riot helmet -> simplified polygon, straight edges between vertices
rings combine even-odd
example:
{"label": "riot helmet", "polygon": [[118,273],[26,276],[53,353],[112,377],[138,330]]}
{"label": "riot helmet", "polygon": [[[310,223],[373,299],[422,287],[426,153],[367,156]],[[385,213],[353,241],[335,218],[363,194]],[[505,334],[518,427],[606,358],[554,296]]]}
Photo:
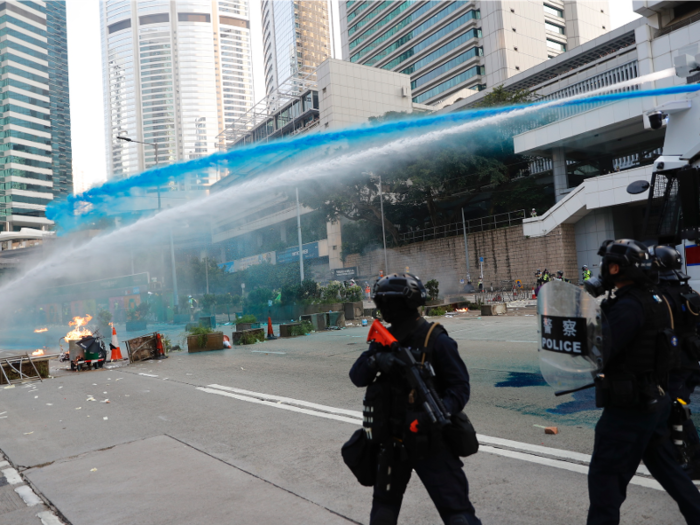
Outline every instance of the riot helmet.
{"label": "riot helmet", "polygon": [[398,274],[394,273],[381,278],[375,283],[372,298],[385,320],[392,324],[416,313],[419,306],[424,305],[427,295],[427,291],[419,278],[409,273]]}
{"label": "riot helmet", "polygon": [[582,271],[583,269],[584,271],[588,269],[588,266],[584,264],[582,267]]}
{"label": "riot helmet", "polygon": [[649,247],[649,252],[655,257],[659,272],[659,279],[662,281],[679,281],[686,280],[689,278],[680,271],[682,267],[682,261],[681,254],[673,246],[661,245]]}
{"label": "riot helmet", "polygon": [[[614,288],[616,283],[620,281],[632,281],[638,284],[642,284],[650,280],[650,272],[652,271],[654,262],[645,245],[635,240],[629,239],[621,239],[617,240],[607,240],[602,243],[598,253],[602,257],[601,268],[601,274],[604,288],[608,290]],[[620,271],[614,275],[610,274],[609,266],[612,262],[619,265]]]}

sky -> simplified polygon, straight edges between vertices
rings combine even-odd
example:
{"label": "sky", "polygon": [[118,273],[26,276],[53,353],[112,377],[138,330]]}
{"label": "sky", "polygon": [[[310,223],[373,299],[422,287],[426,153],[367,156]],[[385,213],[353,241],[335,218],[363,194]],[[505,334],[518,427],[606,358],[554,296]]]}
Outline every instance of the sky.
{"label": "sky", "polygon": [[[68,50],[73,158],[73,168],[76,190],[80,191],[106,180],[105,129],[102,63],[99,6],[99,0],[67,0]],[[264,87],[260,0],[250,0],[254,84],[256,101],[261,100],[265,93]],[[612,30],[638,17],[632,10],[632,0],[609,0]],[[338,0],[331,0],[331,7],[334,12],[335,58],[341,58],[340,45],[340,29],[338,19]]]}

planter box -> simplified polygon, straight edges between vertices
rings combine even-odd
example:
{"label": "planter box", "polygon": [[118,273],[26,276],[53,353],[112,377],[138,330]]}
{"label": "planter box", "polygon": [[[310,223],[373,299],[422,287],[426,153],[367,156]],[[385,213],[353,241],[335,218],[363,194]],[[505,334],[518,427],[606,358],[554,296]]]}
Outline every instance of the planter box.
{"label": "planter box", "polygon": [[147,321],[126,321],[126,331],[128,332],[147,331]]}
{"label": "planter box", "polygon": [[223,339],[223,332],[215,332],[207,335],[206,343],[203,348],[199,346],[200,342],[200,336],[196,335],[187,336],[188,352],[192,353],[213,350],[224,350]]}
{"label": "planter box", "polygon": [[318,332],[326,329],[326,318],[325,314],[321,313],[313,313],[315,314],[304,315],[300,316],[302,321],[306,321],[312,324],[314,330]]}
{"label": "planter box", "polygon": [[349,302],[343,304],[343,311],[345,315],[345,320],[353,320],[358,319],[363,316],[363,312],[364,308],[363,306],[363,302]]}
{"label": "planter box", "polygon": [[495,304],[483,305],[481,307],[481,316],[490,316],[503,315],[507,313],[507,307],[505,303],[493,303]]}
{"label": "planter box", "polygon": [[[257,329],[252,329],[241,331],[236,331],[232,333],[232,345],[239,345],[254,344],[249,340],[253,338],[256,340],[253,342],[263,342],[265,339],[265,333],[264,329],[261,328]],[[247,340],[250,342],[243,342]]]}
{"label": "planter box", "polygon": [[290,323],[286,324],[281,324],[280,327],[280,338],[294,337],[291,332],[291,328],[294,327],[301,327],[301,323]]}
{"label": "planter box", "polygon": [[338,327],[340,328],[345,327],[345,316],[343,311],[332,311],[325,314],[327,322],[328,327]]}
{"label": "planter box", "polygon": [[236,324],[236,331],[238,332],[247,331],[251,329],[253,325],[253,323],[240,323]]}

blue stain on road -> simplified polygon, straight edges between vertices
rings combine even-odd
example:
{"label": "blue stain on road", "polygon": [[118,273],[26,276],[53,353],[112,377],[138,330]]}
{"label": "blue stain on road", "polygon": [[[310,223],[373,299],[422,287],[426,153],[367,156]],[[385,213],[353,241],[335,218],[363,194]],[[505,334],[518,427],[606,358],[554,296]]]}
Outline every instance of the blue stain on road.
{"label": "blue stain on road", "polygon": [[595,404],[595,389],[590,389],[582,391],[573,394],[573,400],[562,403],[554,408],[547,409],[547,412],[551,414],[564,415],[569,415],[583,411],[596,410],[597,408]]}
{"label": "blue stain on road", "polygon": [[503,387],[514,387],[518,388],[523,387],[545,386],[547,383],[539,373],[517,372],[508,372],[508,377],[505,381],[501,381],[493,385],[498,388]]}

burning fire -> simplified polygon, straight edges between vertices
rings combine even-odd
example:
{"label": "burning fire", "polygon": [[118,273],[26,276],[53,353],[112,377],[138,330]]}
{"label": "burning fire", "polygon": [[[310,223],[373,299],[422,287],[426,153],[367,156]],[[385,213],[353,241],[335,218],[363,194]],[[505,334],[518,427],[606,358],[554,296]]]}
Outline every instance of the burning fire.
{"label": "burning fire", "polygon": [[76,341],[81,339],[84,337],[93,335],[91,334],[93,333],[86,328],[82,327],[90,322],[92,318],[89,314],[84,317],[77,316],[73,318],[73,321],[69,322],[69,326],[75,326],[76,328],[66,334],[65,339],[67,341]]}
{"label": "burning fire", "polygon": [[469,312],[469,309],[467,308],[464,308],[460,309],[456,309],[456,312],[459,312],[464,313]]}
{"label": "burning fire", "polygon": [[40,333],[47,332],[48,330],[48,328],[40,328],[42,329],[37,329],[33,331],[36,333]]}
{"label": "burning fire", "polygon": [[39,356],[44,355],[44,350],[42,349],[37,349],[36,351],[32,352],[31,356]]}

